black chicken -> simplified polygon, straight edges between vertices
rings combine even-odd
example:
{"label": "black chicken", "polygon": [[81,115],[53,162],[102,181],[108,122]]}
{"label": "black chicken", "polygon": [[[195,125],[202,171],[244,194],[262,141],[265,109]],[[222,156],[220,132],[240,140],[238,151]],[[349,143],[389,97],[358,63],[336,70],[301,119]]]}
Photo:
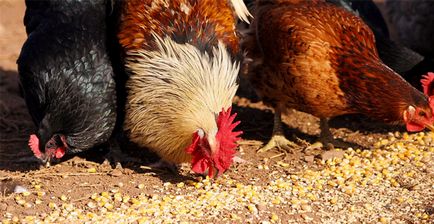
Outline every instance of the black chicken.
{"label": "black chicken", "polygon": [[111,136],[115,126],[116,118],[116,88],[113,70],[108,52],[108,39],[107,16],[111,11],[112,2],[103,0],[89,0],[85,1],[73,0],[26,0],[27,7],[24,20],[28,37],[22,48],[21,53],[17,62],[21,85],[29,111],[38,129],[36,134],[30,136],[29,145],[35,156],[45,162],[62,157],[66,154],[71,154],[83,151],[106,142]]}

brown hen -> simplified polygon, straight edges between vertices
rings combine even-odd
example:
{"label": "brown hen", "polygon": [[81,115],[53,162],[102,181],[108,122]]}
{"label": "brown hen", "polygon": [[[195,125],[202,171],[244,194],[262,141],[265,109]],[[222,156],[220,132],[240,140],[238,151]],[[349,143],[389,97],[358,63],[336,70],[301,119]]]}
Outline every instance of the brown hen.
{"label": "brown hen", "polygon": [[409,84],[380,60],[375,45],[374,35],[367,25],[359,18],[344,9],[321,0],[312,1],[298,0],[259,0],[256,4],[256,8],[249,38],[246,42],[250,57],[254,58],[255,64],[250,66],[249,79],[265,103],[275,109],[273,137],[270,141],[261,151],[267,150],[275,146],[286,147],[294,144],[284,138],[281,127],[281,113],[292,108],[309,113],[321,119],[321,139],[325,144],[334,142],[328,127],[328,118],[340,115],[360,113],[380,121],[406,124],[409,131],[420,131],[426,127],[433,128],[433,112],[429,105],[427,97]]}

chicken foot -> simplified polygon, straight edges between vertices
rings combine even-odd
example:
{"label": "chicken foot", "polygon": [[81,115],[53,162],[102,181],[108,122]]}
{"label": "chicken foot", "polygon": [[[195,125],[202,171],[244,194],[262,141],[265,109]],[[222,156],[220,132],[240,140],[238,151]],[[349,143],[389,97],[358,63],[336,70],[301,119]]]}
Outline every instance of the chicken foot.
{"label": "chicken foot", "polygon": [[116,139],[112,138],[109,141],[109,152],[105,155],[105,159],[104,163],[106,163],[111,164],[114,168],[118,169],[122,169],[122,164],[120,163],[140,162],[141,161],[137,159],[129,156],[124,153],[121,149]]}
{"label": "chicken foot", "polygon": [[352,147],[353,145],[349,143],[334,139],[333,135],[330,130],[328,123],[329,122],[329,118],[320,118],[320,129],[321,131],[319,140],[323,145],[323,146],[327,148],[332,149],[335,147],[344,148]]}
{"label": "chicken foot", "polygon": [[272,137],[269,141],[265,146],[258,150],[259,153],[265,152],[276,147],[280,150],[285,151],[293,152],[293,148],[295,148],[299,147],[298,145],[293,142],[286,139],[284,135],[283,130],[281,118],[281,111],[277,109],[275,110],[274,119],[274,123]]}
{"label": "chicken foot", "polygon": [[144,167],[148,167],[154,170],[163,171],[168,171],[172,173],[178,173],[179,168],[176,164],[168,162],[164,160],[160,159],[160,160],[147,166],[142,166]]}

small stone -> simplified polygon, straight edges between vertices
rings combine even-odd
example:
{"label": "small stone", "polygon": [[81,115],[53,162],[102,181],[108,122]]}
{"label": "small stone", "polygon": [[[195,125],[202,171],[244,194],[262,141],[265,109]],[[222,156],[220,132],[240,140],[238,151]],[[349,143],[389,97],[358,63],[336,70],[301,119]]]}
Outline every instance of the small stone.
{"label": "small stone", "polygon": [[256,206],[259,212],[260,211],[265,211],[267,209],[267,205],[264,203],[259,203],[261,204],[257,204],[257,206]]}
{"label": "small stone", "polygon": [[310,156],[305,156],[304,159],[306,162],[310,163],[314,162],[314,156],[312,155],[308,155]]}
{"label": "small stone", "polygon": [[14,193],[18,193],[17,194],[21,193],[28,192],[28,191],[25,187],[18,185],[16,187],[15,185],[14,192]]}
{"label": "small stone", "polygon": [[111,176],[118,177],[122,175],[123,175],[122,171],[118,169],[113,169],[110,173]]}
{"label": "small stone", "polygon": [[328,150],[330,151],[323,152],[321,155],[322,160],[327,160],[335,158],[343,158],[343,157],[345,153],[342,151],[332,150]]}

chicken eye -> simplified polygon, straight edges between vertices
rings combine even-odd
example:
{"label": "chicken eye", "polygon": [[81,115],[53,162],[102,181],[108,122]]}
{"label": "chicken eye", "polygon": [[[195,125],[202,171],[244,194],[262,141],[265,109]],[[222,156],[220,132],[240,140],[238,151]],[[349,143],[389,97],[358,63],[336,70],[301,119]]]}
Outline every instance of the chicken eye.
{"label": "chicken eye", "polygon": [[425,117],[427,114],[423,111],[419,111],[418,115],[422,117]]}

